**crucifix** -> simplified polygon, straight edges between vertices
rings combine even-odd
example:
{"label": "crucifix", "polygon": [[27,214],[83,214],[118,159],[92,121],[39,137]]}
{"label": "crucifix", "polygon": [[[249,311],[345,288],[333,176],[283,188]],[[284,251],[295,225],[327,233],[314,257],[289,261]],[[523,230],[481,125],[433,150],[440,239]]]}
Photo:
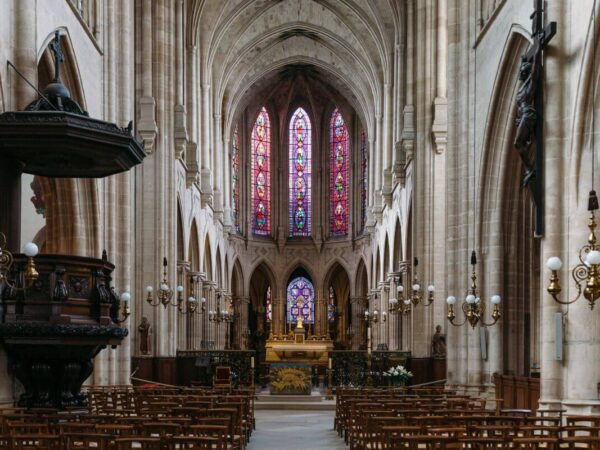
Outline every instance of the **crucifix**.
{"label": "crucifix", "polygon": [[58,30],[56,30],[54,39],[50,45],[50,49],[53,54],[55,66],[55,76],[53,82],[56,83],[60,82],[60,64],[64,62],[64,55],[61,49],[60,42],[60,35]]}
{"label": "crucifix", "polygon": [[526,53],[522,55],[519,74],[520,86],[516,96],[517,106],[517,112],[516,121],[517,131],[514,145],[519,153],[525,172],[521,183],[524,188],[528,188],[536,211],[535,220],[535,235],[540,236],[544,234],[543,169],[544,148],[543,143],[544,100],[543,91],[543,71],[544,63],[542,54],[556,33],[556,22],[550,22],[546,28],[543,27],[544,12],[543,8],[544,0],[534,0],[534,11],[531,16],[532,22],[532,37],[533,43]]}

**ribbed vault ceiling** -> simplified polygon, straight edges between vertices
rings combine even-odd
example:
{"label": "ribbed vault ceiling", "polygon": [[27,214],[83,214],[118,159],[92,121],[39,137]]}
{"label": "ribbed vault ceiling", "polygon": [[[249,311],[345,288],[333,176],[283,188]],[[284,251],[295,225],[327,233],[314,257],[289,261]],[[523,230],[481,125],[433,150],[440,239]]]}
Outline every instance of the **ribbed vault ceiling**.
{"label": "ribbed vault ceiling", "polygon": [[383,85],[391,74],[391,56],[399,37],[399,25],[401,21],[400,0],[192,0],[192,8],[189,16],[192,42],[199,47],[202,60],[202,83],[211,85],[215,112],[224,116],[225,124],[228,128],[236,114],[248,105],[253,92],[264,89],[286,65],[310,65],[326,76],[331,86],[344,96],[361,117],[367,127],[371,126],[381,107]]}

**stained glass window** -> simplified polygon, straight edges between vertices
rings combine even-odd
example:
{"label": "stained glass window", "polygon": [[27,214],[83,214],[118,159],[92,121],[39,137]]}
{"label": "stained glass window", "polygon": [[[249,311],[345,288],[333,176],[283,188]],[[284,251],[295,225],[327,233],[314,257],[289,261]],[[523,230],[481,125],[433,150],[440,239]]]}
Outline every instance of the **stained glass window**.
{"label": "stained glass window", "polygon": [[304,109],[298,108],[291,118],[289,131],[289,236],[310,236],[311,232],[311,125],[309,117]]}
{"label": "stained glass window", "polygon": [[334,290],[332,286],[329,287],[328,308],[328,321],[330,322],[334,322],[335,320],[336,315],[335,294]]}
{"label": "stained glass window", "polygon": [[271,231],[271,223],[270,160],[271,155],[270,148],[271,141],[269,116],[264,106],[259,113],[252,131],[252,162],[251,166],[252,176],[252,204],[253,208],[252,229],[254,235],[268,236]]}
{"label": "stained glass window", "polygon": [[296,323],[301,316],[303,323],[308,324],[314,323],[314,288],[311,281],[304,277],[295,277],[289,284],[287,290],[287,323]]}
{"label": "stained glass window", "polygon": [[232,218],[234,227],[236,231],[240,231],[239,215],[240,197],[240,175],[239,171],[240,165],[240,140],[238,126],[236,123],[233,134],[233,140],[231,160],[232,186]]}
{"label": "stained glass window", "polygon": [[270,285],[267,289],[265,302],[266,308],[266,321],[271,323],[272,319],[272,303],[271,292],[271,288]]}
{"label": "stained glass window", "polygon": [[362,130],[360,139],[361,139],[360,147],[361,167],[361,223],[361,228],[364,229],[366,223],[367,215],[367,204],[368,182],[368,157],[367,134],[365,130]]}
{"label": "stained glass window", "polygon": [[349,157],[348,144],[348,129],[340,111],[336,108],[332,114],[330,126],[330,217],[330,226],[332,235],[343,236],[348,234],[348,162]]}

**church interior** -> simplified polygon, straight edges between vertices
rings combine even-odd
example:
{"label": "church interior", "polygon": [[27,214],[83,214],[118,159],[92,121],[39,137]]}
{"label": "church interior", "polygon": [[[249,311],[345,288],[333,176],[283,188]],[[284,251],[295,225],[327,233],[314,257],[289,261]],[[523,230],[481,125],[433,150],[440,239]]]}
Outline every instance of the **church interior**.
{"label": "church interior", "polygon": [[49,449],[293,450],[298,449],[600,449],[600,291],[600,245],[597,240],[597,178],[600,184],[596,90],[600,87],[600,5],[590,0],[0,0],[0,447],[12,450]]}

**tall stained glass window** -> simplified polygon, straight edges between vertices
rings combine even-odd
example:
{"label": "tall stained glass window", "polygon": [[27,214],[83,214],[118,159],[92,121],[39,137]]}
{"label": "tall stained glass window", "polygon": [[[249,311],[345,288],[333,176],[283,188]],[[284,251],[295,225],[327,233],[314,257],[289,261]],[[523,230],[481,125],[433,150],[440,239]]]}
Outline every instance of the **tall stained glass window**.
{"label": "tall stained glass window", "polygon": [[360,194],[361,208],[361,229],[364,229],[366,223],[367,215],[368,172],[368,155],[367,134],[365,130],[362,130],[360,138],[361,142],[360,141],[361,175],[361,190]]}
{"label": "tall stained glass window", "polygon": [[348,182],[349,150],[348,129],[340,111],[336,108],[332,115],[330,125],[330,227],[332,235],[343,236],[348,235]]}
{"label": "tall stained glass window", "polygon": [[308,324],[314,323],[314,288],[312,282],[305,277],[297,277],[292,279],[287,288],[287,323],[296,323],[301,316],[303,323]]}
{"label": "tall stained glass window", "polygon": [[332,285],[329,287],[328,308],[328,321],[330,322],[334,322],[336,317],[335,293]]}
{"label": "tall stained glass window", "polygon": [[265,303],[266,322],[271,322],[272,320],[272,296],[271,288],[270,285],[267,289]]}
{"label": "tall stained glass window", "polygon": [[293,115],[290,122],[289,133],[289,236],[310,236],[311,232],[311,125],[309,117],[304,109],[298,108]]}
{"label": "tall stained glass window", "polygon": [[240,204],[240,140],[238,126],[236,123],[233,134],[233,141],[231,159],[231,170],[232,178],[231,182],[232,186],[232,217],[235,230],[239,232],[240,230],[239,210]]}
{"label": "tall stained glass window", "polygon": [[252,176],[252,231],[254,235],[266,236],[271,233],[271,181],[270,172],[271,146],[270,123],[269,116],[264,106],[259,113],[252,131],[252,162],[251,166]]}

